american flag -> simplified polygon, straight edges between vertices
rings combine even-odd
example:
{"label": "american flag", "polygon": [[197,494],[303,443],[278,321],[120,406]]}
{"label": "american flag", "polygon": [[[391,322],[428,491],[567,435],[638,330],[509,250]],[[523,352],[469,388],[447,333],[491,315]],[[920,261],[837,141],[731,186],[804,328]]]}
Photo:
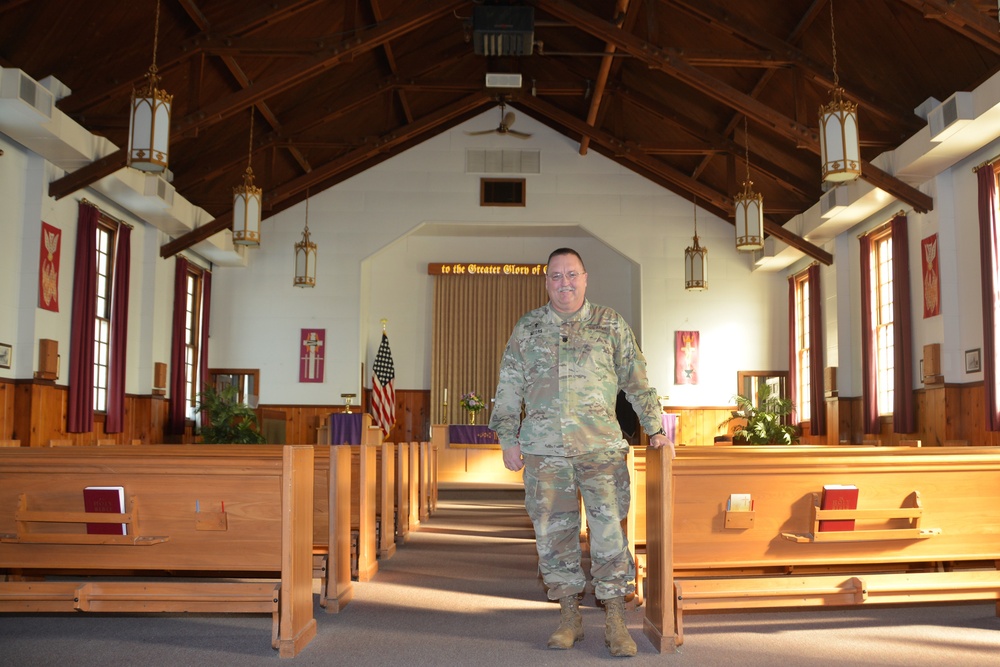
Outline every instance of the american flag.
{"label": "american flag", "polygon": [[375,422],[379,425],[386,438],[395,422],[394,366],[387,336],[384,331],[373,367],[374,374],[372,380],[372,410]]}

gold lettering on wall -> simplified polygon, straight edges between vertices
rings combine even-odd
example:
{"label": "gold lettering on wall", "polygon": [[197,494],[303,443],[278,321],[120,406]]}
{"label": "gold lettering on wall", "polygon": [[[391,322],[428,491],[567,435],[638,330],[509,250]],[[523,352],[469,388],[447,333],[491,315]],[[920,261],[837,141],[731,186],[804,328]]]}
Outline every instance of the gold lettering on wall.
{"label": "gold lettering on wall", "polygon": [[466,263],[458,262],[456,263],[428,263],[428,275],[491,275],[514,276],[545,276],[546,264],[479,263],[471,262]]}

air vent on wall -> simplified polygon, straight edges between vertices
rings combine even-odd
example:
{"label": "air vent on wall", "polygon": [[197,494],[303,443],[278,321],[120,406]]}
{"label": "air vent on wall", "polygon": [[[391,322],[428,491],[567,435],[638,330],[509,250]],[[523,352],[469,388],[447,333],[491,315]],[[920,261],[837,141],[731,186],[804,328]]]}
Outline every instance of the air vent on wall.
{"label": "air vent on wall", "polygon": [[17,108],[36,117],[39,115],[46,119],[51,119],[54,103],[52,93],[35,81],[21,70],[10,68],[3,68],[0,72],[0,98],[7,100],[15,100],[21,103]]}
{"label": "air vent on wall", "polygon": [[540,173],[540,150],[467,149],[466,154],[466,173]]}
{"label": "air vent on wall", "polygon": [[482,178],[480,192],[480,206],[516,206],[521,207],[525,206],[525,179]]}
{"label": "air vent on wall", "polygon": [[169,206],[172,206],[175,192],[175,188],[165,179],[158,174],[146,174],[144,184],[144,195],[149,196],[157,197]]}
{"label": "air vent on wall", "polygon": [[485,76],[485,84],[487,88],[520,88],[522,85],[522,74],[496,73],[487,73]]}
{"label": "air vent on wall", "polygon": [[494,56],[513,55],[531,55],[533,48],[533,7],[480,5],[473,8],[473,36],[474,52],[478,55]]}
{"label": "air vent on wall", "polygon": [[826,219],[831,218],[835,216],[845,209],[850,204],[847,187],[838,186],[832,188],[821,196],[820,201],[820,217]]}
{"label": "air vent on wall", "polygon": [[972,93],[959,91],[954,94],[928,113],[928,123],[932,142],[942,142],[956,133],[969,122],[974,119]]}

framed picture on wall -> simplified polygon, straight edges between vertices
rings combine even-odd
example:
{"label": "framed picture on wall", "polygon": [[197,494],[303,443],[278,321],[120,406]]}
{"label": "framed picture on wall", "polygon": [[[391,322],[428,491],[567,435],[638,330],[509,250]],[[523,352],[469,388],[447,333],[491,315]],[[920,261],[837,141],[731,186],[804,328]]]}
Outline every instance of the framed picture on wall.
{"label": "framed picture on wall", "polygon": [[979,348],[965,351],[965,369],[966,373],[975,373],[981,371],[981,348]]}
{"label": "framed picture on wall", "polygon": [[12,360],[12,346],[9,344],[4,344],[0,343],[0,368],[8,369],[11,368]]}

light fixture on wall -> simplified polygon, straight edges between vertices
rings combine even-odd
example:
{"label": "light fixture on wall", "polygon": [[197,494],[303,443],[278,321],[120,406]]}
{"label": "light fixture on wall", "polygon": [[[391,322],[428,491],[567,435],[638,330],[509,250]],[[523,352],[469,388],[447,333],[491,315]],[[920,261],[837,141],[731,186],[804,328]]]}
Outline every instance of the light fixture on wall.
{"label": "light fixture on wall", "polygon": [[301,241],[295,244],[295,269],[294,286],[299,287],[314,287],[316,283],[316,268],[317,246],[310,238],[308,225],[309,195],[307,190],[305,205],[305,225]]}
{"label": "light fixture on wall", "polygon": [[254,179],[251,165],[253,140],[254,109],[251,105],[250,128],[250,139],[248,153],[248,162],[242,185],[233,188],[233,243],[251,247],[260,247],[260,232],[262,189],[254,185]]}
{"label": "light fixture on wall", "polygon": [[701,291],[708,288],[707,279],[707,248],[699,246],[699,238],[697,232],[697,203],[694,199],[694,228],[693,245],[685,248],[685,289],[689,291]]}
{"label": "light fixture on wall", "polygon": [[154,33],[152,63],[146,75],[146,85],[138,90],[134,88],[132,94],[127,162],[129,166],[142,171],[154,173],[164,172],[167,168],[169,159],[170,123],[172,96],[158,88],[159,80],[156,63],[160,9],[160,2],[157,0]]}
{"label": "light fixture on wall", "polygon": [[833,56],[833,82],[832,101],[827,105],[820,108],[819,124],[822,167],[822,177],[823,181],[840,182],[857,179],[861,175],[860,144],[858,128],[857,105],[843,98],[844,90],[840,87],[837,69],[837,57],[834,25],[833,0],[830,0],[831,39]]}
{"label": "light fixture on wall", "polygon": [[747,119],[744,115],[744,135],[746,146],[746,179],[743,184],[743,191],[735,197],[735,219],[736,249],[742,251],[751,251],[763,249],[763,194],[753,192],[750,178],[749,157],[749,137]]}

